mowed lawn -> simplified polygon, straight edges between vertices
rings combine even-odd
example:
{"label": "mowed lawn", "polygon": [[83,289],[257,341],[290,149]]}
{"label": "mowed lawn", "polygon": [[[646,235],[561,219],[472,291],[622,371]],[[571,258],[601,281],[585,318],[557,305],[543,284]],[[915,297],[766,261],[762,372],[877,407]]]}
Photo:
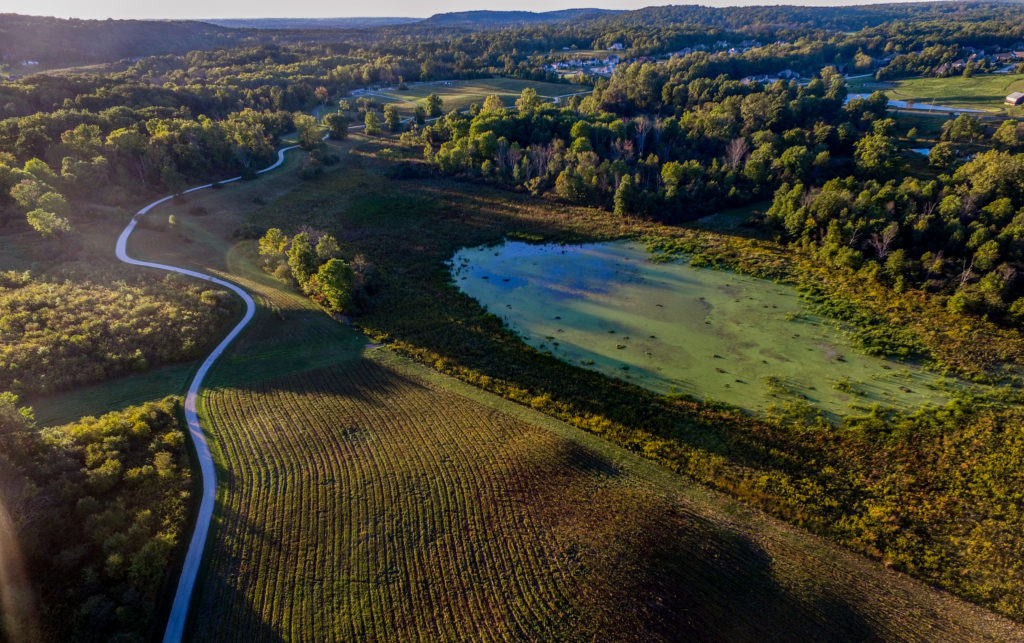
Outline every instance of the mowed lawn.
{"label": "mowed lawn", "polygon": [[1024,91],[1024,74],[983,74],[965,78],[958,75],[945,78],[913,78],[894,82],[885,92],[892,99],[913,101],[952,107],[960,107],[995,112],[1001,112],[1013,115],[1024,115],[1024,109],[1017,107],[1006,108],[1003,104],[1006,95],[1016,91]]}
{"label": "mowed lawn", "polygon": [[473,103],[482,104],[486,97],[496,93],[502,100],[506,107],[512,107],[523,90],[528,87],[535,89],[541,98],[547,100],[576,93],[588,93],[591,89],[581,85],[522,80],[505,78],[490,78],[462,81],[442,81],[411,84],[407,90],[399,90],[395,88],[367,92],[367,94],[385,103],[394,102],[404,114],[411,114],[415,104],[426,107],[426,98],[431,94],[437,94],[442,98],[444,111],[465,109]]}

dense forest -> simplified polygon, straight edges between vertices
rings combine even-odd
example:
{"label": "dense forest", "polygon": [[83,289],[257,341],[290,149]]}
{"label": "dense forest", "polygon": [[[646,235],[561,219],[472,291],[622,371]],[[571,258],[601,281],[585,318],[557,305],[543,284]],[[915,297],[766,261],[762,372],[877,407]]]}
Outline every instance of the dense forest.
{"label": "dense forest", "polygon": [[79,640],[86,641],[141,640],[152,637],[159,596],[172,574],[169,567],[186,526],[191,488],[185,436],[178,426],[179,405],[173,398],[54,428],[37,429],[30,409],[18,406],[18,398],[6,392],[0,395],[0,479],[4,493],[0,511],[5,511],[20,547],[4,547],[4,568],[24,565],[29,588],[17,588],[38,595],[38,604],[26,595],[21,605],[10,605],[22,640]]}
{"label": "dense forest", "polygon": [[[1003,389],[982,403],[961,397],[948,408],[905,417],[884,408],[817,434],[827,424],[798,403],[776,418],[758,420],[682,397],[635,400],[621,390],[602,407],[565,373],[510,339],[499,323],[475,308],[473,326],[494,343],[477,343],[464,364],[443,354],[465,328],[444,337],[402,331],[426,322],[395,319],[378,307],[407,293],[387,269],[355,250],[345,231],[306,226],[298,219],[237,231],[269,273],[294,285],[340,320],[342,313],[398,333],[403,352],[448,373],[563,418],[791,521],[1015,618],[1023,619],[1018,562],[992,552],[1018,536],[1006,535],[1020,526],[1012,507],[1021,449],[1008,432],[1019,418],[1016,377],[1024,316],[1024,127],[1017,118],[967,114],[934,117],[934,131],[925,136],[893,110],[882,91],[851,98],[851,75],[873,76],[878,81],[923,75],[984,49],[1002,53],[1021,45],[1024,12],[1002,3],[897,4],[828,9],[656,7],[631,12],[457,13],[404,24],[279,25],[281,29],[237,28],[195,22],[69,21],[0,15],[0,60],[13,69],[30,58],[49,66],[121,61],[107,68],[30,73],[0,83],[0,482],[49,639],[137,640],[159,630],[159,599],[190,510],[189,462],[176,399],[169,399],[56,428],[39,428],[19,400],[199,358],[238,311],[227,292],[177,278],[123,273],[88,254],[128,221],[127,213],[165,193],[192,216],[188,186],[241,175],[247,182],[292,134],[302,149],[301,178],[317,186],[325,167],[342,162],[320,143],[321,126],[339,140],[353,124],[366,124],[358,139],[373,144],[389,178],[482,187],[516,198],[597,211],[623,234],[674,230],[675,242],[653,241],[651,248],[802,285],[819,314],[850,326],[865,351],[914,360]],[[501,78],[565,83],[567,96],[556,104],[525,88],[513,105],[494,95],[447,111],[437,94],[401,113],[368,94],[374,88],[406,88],[412,83]],[[747,209],[746,239],[728,248],[686,232],[695,219],[726,210]],[[675,442],[683,419],[720,422],[731,432],[713,464]],[[575,78],[572,85],[552,65],[587,49],[622,60],[606,73]],[[944,508],[978,521],[977,530],[950,527]],[[942,348],[948,328],[967,329],[974,340]],[[907,155],[912,145],[930,145],[927,161]],[[455,304],[452,289],[423,305]],[[938,462],[938,471],[920,471],[919,454]],[[994,64],[972,64],[966,75],[994,72]],[[922,510],[909,516],[903,490]]]}

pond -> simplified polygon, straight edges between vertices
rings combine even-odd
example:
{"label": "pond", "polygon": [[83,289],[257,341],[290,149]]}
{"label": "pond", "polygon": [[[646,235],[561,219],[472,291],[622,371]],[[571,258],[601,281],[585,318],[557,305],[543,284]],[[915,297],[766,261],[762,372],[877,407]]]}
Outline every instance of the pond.
{"label": "pond", "polygon": [[682,393],[723,402],[751,411],[764,410],[774,404],[806,400],[832,417],[863,412],[876,403],[908,410],[947,402],[949,381],[917,366],[859,353],[836,325],[811,313],[794,287],[726,271],[692,267],[687,262],[659,263],[651,261],[644,247],[635,241],[576,245],[536,245],[515,241],[496,246],[461,249],[450,261],[451,275],[460,289],[502,320],[528,344],[570,363],[628,381],[659,393]]}

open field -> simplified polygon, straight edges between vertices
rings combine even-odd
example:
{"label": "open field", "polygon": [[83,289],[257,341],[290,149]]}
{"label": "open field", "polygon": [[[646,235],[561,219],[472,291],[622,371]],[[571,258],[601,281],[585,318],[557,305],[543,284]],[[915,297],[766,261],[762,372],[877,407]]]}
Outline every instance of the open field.
{"label": "open field", "polygon": [[488,78],[464,81],[458,80],[451,81],[410,84],[407,92],[393,88],[385,90],[367,92],[368,95],[389,102],[397,103],[400,111],[405,115],[410,115],[416,104],[426,107],[426,97],[436,92],[443,100],[443,109],[447,111],[466,108],[473,103],[481,104],[488,95],[497,94],[506,106],[511,107],[524,89],[528,87],[534,88],[542,99],[548,100],[569,94],[590,92],[589,88],[585,86],[505,78]]}
{"label": "open field", "polygon": [[889,639],[937,636],[967,640],[1016,631],[1005,622],[988,624],[982,612],[911,581],[658,470],[629,453],[490,396],[482,395],[385,354],[240,387],[218,386],[203,399],[229,473],[208,573],[199,593],[193,635],[200,640],[234,637],[398,640],[675,639],[681,636],[763,639],[780,632],[816,640]]}
{"label": "open field", "polygon": [[513,241],[500,246],[462,249],[452,259],[452,274],[461,289],[504,320],[530,345],[572,363],[625,379],[662,394],[679,393],[721,401],[753,412],[797,396],[833,418],[867,412],[874,403],[911,411],[928,404],[943,406],[951,397],[942,391],[938,376],[919,367],[861,354],[839,330],[812,312],[794,287],[727,271],[694,268],[685,263],[652,261],[641,243],[590,244],[581,246],[545,246]]}
{"label": "open field", "polygon": [[198,365],[198,360],[159,367],[151,370],[64,392],[29,398],[24,403],[34,408],[37,421],[41,426],[50,426],[68,423],[88,415],[99,416],[112,410],[118,410],[160,400],[171,394],[178,394],[185,390]]}
{"label": "open field", "polygon": [[1017,107],[1004,107],[1003,102],[1007,95],[1016,91],[1024,91],[1024,74],[978,74],[967,79],[959,75],[944,78],[913,78],[887,83],[888,87],[884,91],[891,99],[933,104],[942,106],[975,109],[995,114],[1024,115],[1024,109]]}
{"label": "open field", "polygon": [[[190,196],[188,205],[203,204],[208,215],[180,214],[181,227],[198,234],[193,242],[178,245],[169,231],[154,227],[133,240],[135,255],[217,271],[247,286],[261,306],[255,322],[214,371],[199,408],[218,462],[221,492],[206,572],[200,579],[191,628],[194,638],[269,639],[498,639],[529,638],[598,639],[698,637],[764,639],[785,632],[818,640],[862,638],[1012,638],[1020,632],[1010,623],[772,519],[575,428],[402,359],[387,349],[367,353],[361,336],[316,310],[305,298],[261,272],[253,261],[251,243],[231,239],[257,199],[268,202],[257,218],[293,215],[292,225],[346,221],[338,230],[343,245],[376,248],[370,226],[386,243],[408,240],[393,251],[419,254],[451,225],[422,219],[422,210],[399,208],[425,196],[394,193],[387,203],[358,189],[367,176],[360,155],[346,155],[344,170],[313,184],[295,179],[296,164],[259,180]],[[455,215],[464,225],[488,216],[466,211]],[[164,220],[173,205],[152,214]],[[306,359],[281,359],[300,350]]]}
{"label": "open field", "polygon": [[[472,183],[445,180],[391,178],[392,164],[373,157],[373,151],[394,142],[359,142],[345,162],[345,169],[322,181],[307,182],[286,197],[251,211],[250,225],[259,231],[275,225],[291,232],[303,224],[335,233],[346,257],[359,253],[377,268],[379,287],[371,309],[358,319],[373,337],[391,341],[397,351],[493,392],[528,405],[639,452],[680,472],[870,555],[988,605],[1016,614],[1018,590],[1024,579],[1014,574],[990,575],[991,556],[978,549],[963,550],[964,540],[1002,542],[995,533],[972,532],[970,515],[993,513],[992,529],[1014,523],[997,518],[1002,491],[984,491],[984,469],[969,464],[968,451],[1000,463],[1017,456],[1012,434],[986,427],[1015,425],[1014,410],[986,412],[986,401],[956,400],[955,408],[917,416],[869,415],[862,423],[841,428],[749,416],[724,408],[654,395],[637,386],[577,368],[526,346],[497,319],[455,288],[445,263],[459,248],[498,243],[504,238],[571,243],[600,241],[645,234],[674,236],[703,245],[703,253],[757,274],[769,274],[799,261],[794,269],[823,284],[832,276],[815,272],[814,265],[766,241],[661,226],[586,208],[576,208]],[[909,300],[898,302],[901,326],[872,326],[882,336],[910,326],[917,337],[928,337],[936,358],[948,363],[977,356],[978,337],[996,337],[988,325],[965,334],[943,322],[947,317],[906,310]],[[931,427],[961,407],[979,412],[941,435]],[[861,285],[834,294],[873,308],[875,291],[860,293]],[[905,528],[893,531],[871,516],[890,516]],[[885,321],[891,296],[872,310]],[[785,412],[804,413],[804,405],[796,401]],[[1012,545],[993,545],[1000,553],[1014,550]]]}

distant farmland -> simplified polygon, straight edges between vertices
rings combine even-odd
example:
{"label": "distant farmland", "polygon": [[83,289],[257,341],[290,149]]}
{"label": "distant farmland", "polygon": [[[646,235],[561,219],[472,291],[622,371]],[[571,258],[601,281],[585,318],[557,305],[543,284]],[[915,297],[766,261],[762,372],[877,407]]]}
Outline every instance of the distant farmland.
{"label": "distant farmland", "polygon": [[1021,108],[1005,107],[1003,103],[1006,96],[1014,91],[1024,91],[1024,74],[978,74],[971,77],[953,76],[945,78],[915,78],[897,81],[892,84],[891,89],[884,89],[885,93],[892,99],[918,102],[950,107],[957,107],[1018,115],[1024,112]]}
{"label": "distant farmland", "polygon": [[426,97],[436,92],[444,101],[443,106],[445,111],[468,108],[472,103],[482,104],[487,95],[497,94],[502,100],[506,107],[512,107],[523,90],[528,87],[535,89],[541,98],[549,100],[559,96],[576,93],[587,93],[591,88],[582,85],[554,83],[503,78],[494,78],[465,81],[457,81],[422,83],[410,85],[408,90],[391,89],[368,92],[368,95],[389,102],[397,102],[400,111],[411,113],[412,104],[426,105]]}

